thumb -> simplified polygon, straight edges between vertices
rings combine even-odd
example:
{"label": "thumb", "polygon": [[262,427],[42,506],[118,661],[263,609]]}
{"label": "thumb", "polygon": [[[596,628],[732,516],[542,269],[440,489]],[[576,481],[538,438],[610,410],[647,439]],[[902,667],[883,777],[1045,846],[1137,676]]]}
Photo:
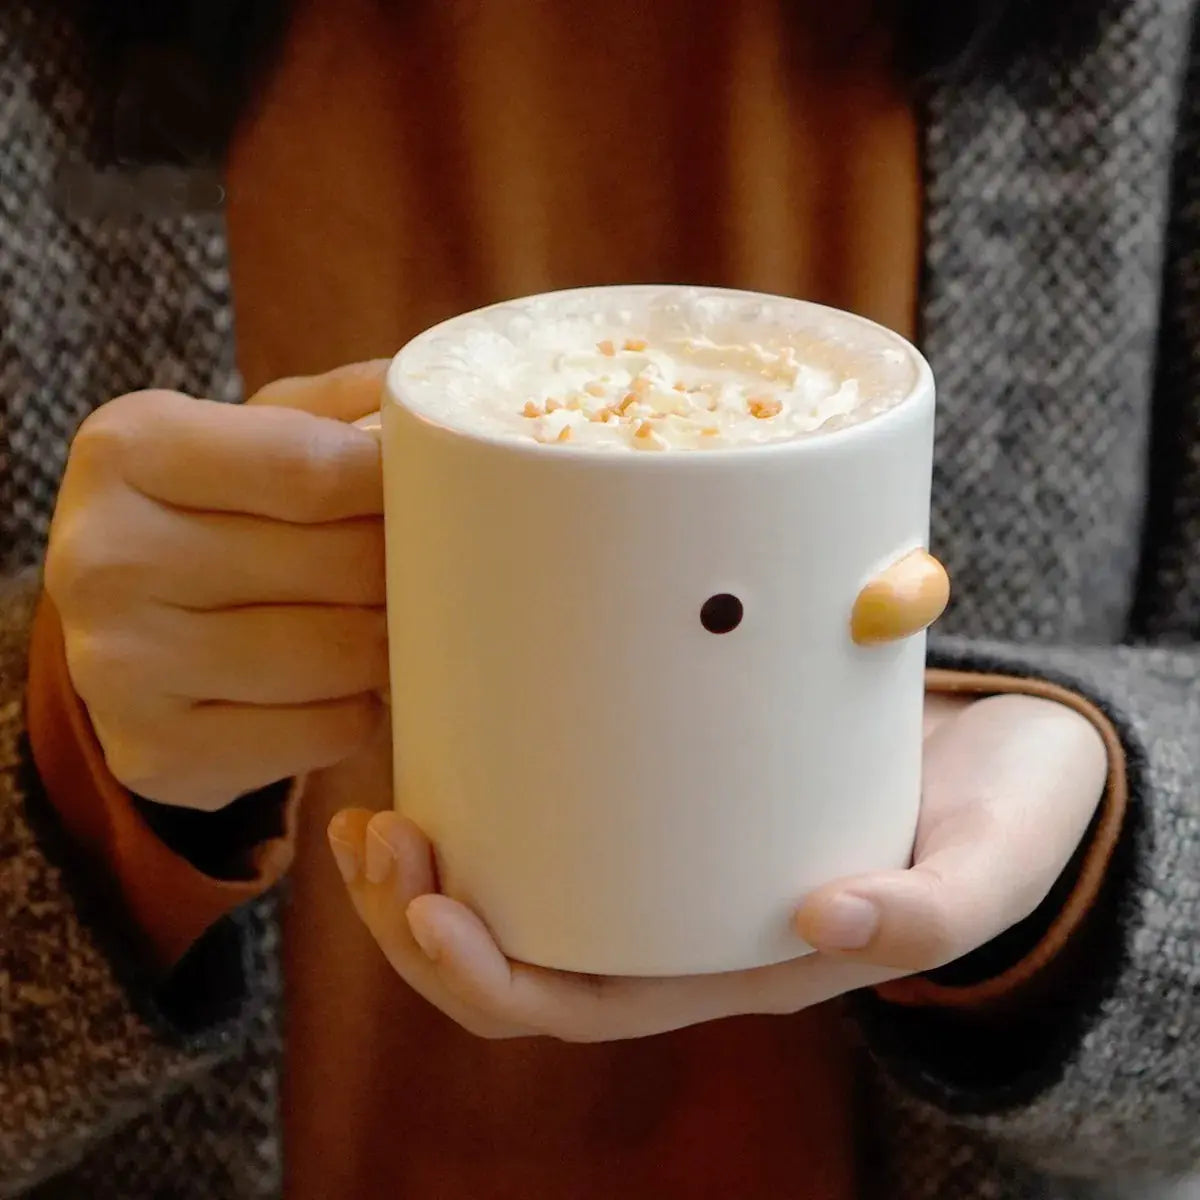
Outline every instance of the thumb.
{"label": "thumb", "polygon": [[810,894],[796,917],[801,936],[822,951],[916,972],[935,969],[985,944],[1031,913],[1041,903],[1076,851],[1102,794],[1107,765],[1104,746],[1090,722],[1062,704],[1010,694],[979,701],[936,730],[925,742],[924,787],[914,866],[907,870],[874,873],[832,883]]}
{"label": "thumb", "polygon": [[854,877],[817,889],[806,900],[796,918],[801,937],[822,952],[915,972],[932,970],[989,941],[1037,905],[1028,881],[1020,882],[1021,864],[1011,859],[1003,847],[1004,837],[974,810],[956,817],[941,849],[908,869]]}
{"label": "thumb", "polygon": [[247,404],[286,407],[349,423],[375,412],[380,409],[384,381],[389,363],[388,359],[377,359],[343,366],[319,375],[287,377],[269,383],[248,399]]}

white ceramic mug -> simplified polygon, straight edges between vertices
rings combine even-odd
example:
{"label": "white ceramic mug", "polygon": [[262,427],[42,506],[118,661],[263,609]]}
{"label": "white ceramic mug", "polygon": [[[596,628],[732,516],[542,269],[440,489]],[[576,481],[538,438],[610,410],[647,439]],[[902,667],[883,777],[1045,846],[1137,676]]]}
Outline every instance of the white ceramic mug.
{"label": "white ceramic mug", "polygon": [[[919,805],[925,629],[947,602],[946,574],[927,552],[935,386],[927,362],[904,339],[858,318],[798,301],[705,290],[722,301],[784,306],[790,321],[847,335],[908,358],[913,385],[901,403],[861,423],[784,443],[688,453],[599,453],[452,430],[417,414],[409,365],[433,337],[445,340],[535,299],[468,314],[422,334],[397,355],[389,372],[382,412],[395,803],[426,832],[437,849],[443,889],[480,913],[508,956],[531,963],[583,973],[658,976],[745,969],[807,953],[791,919],[806,891],[837,877],[909,863]],[[612,304],[610,289],[535,298],[538,303]]]}

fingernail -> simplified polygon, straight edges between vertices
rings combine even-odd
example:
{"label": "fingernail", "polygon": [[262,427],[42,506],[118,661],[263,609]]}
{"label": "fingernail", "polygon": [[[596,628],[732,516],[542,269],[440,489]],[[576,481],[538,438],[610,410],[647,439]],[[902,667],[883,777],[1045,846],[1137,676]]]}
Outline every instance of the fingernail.
{"label": "fingernail", "polygon": [[818,947],[833,950],[859,950],[865,948],[876,935],[880,922],[880,914],[875,904],[864,898],[849,894],[843,894],[832,897],[822,905],[813,924],[813,935]]}
{"label": "fingernail", "polygon": [[345,883],[349,884],[355,880],[359,870],[358,855],[353,845],[333,835],[329,835],[329,842],[336,864]]}
{"label": "fingernail", "polygon": [[393,848],[374,826],[369,826],[365,837],[365,865],[364,872],[367,880],[373,884],[383,883],[395,862],[395,854]]}
{"label": "fingernail", "polygon": [[437,962],[441,952],[441,947],[436,935],[425,920],[417,914],[414,920],[414,914],[410,911],[408,915],[409,927],[415,942],[424,955],[432,962]]}

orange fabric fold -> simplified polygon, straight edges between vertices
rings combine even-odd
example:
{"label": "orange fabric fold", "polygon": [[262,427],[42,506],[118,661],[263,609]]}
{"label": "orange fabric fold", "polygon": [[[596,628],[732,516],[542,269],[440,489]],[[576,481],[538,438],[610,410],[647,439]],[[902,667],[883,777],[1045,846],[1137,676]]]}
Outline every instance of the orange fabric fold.
{"label": "orange fabric fold", "polygon": [[1036,696],[1062,703],[1088,719],[1100,733],[1108,753],[1109,771],[1105,792],[1074,889],[1042,939],[1025,957],[997,976],[966,987],[950,987],[920,975],[880,986],[876,992],[889,1002],[910,1006],[941,1007],[988,1014],[1002,1014],[1037,1003],[1051,993],[1069,970],[1082,943],[1081,936],[1101,894],[1124,823],[1129,800],[1124,751],[1118,733],[1106,715],[1093,702],[1059,685],[1036,679],[931,669],[926,674],[927,692],[977,696],[1014,693]]}
{"label": "orange fabric fold", "polygon": [[31,639],[27,695],[27,724],[33,758],[48,797],[70,838],[113,887],[128,920],[139,933],[155,966],[168,971],[215,921],[270,888],[288,868],[292,859],[297,788],[288,802],[284,836],[263,842],[253,851],[253,878],[231,881],[209,877],[163,843],[141,818],[128,791],[111,775],[87,713],[70,680],[60,620],[52,602],[44,595],[38,606]]}

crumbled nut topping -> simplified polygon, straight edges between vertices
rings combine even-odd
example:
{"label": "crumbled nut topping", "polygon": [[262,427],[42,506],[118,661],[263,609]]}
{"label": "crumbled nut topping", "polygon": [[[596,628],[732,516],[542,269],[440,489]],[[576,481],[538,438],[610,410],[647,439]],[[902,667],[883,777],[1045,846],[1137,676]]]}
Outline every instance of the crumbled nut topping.
{"label": "crumbled nut topping", "polygon": [[[667,449],[675,435],[702,441],[719,438],[723,430],[715,415],[720,409],[725,390],[717,380],[664,379],[662,365],[651,361],[617,373],[618,382],[606,373],[573,385],[576,389],[565,399],[530,400],[523,406],[523,415],[538,423],[532,435],[542,443],[564,443],[570,441],[579,422],[611,425],[628,431],[629,445],[637,449]],[[745,411],[759,420],[769,420],[783,412],[783,402],[770,394],[749,396],[745,401]],[[629,337],[622,340],[619,351],[640,354],[650,349],[646,338]],[[606,358],[616,357],[619,352],[612,338],[596,342],[596,350]],[[545,417],[563,410],[568,423],[561,425],[562,416],[547,426]]]}
{"label": "crumbled nut topping", "polygon": [[778,415],[782,410],[782,404],[777,398],[758,396],[747,399],[748,409],[753,416],[759,419],[769,419]]}

